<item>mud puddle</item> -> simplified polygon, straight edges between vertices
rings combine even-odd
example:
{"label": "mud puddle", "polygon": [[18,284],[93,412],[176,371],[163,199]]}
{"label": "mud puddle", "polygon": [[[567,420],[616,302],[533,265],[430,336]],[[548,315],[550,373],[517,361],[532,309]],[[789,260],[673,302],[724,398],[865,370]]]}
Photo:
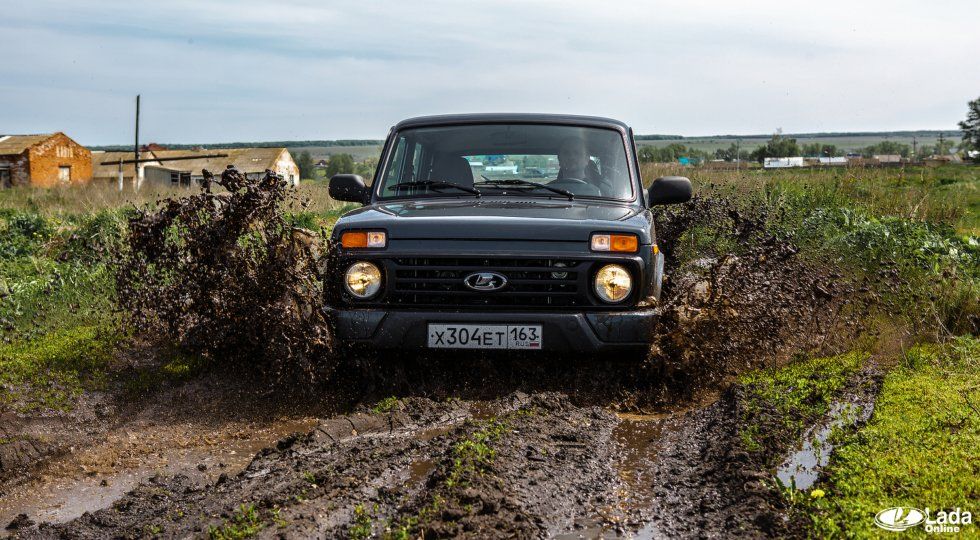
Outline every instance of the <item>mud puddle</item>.
{"label": "mud puddle", "polygon": [[836,445],[834,435],[841,430],[852,429],[866,422],[871,416],[874,410],[875,399],[880,383],[880,376],[873,367],[862,372],[849,386],[840,400],[834,402],[824,420],[810,428],[804,435],[802,445],[788,455],[776,471],[777,478],[782,485],[804,490],[811,488],[817,481],[823,468],[828,464]]}
{"label": "mud puddle", "polygon": [[237,474],[250,462],[258,451],[293,433],[306,433],[316,425],[315,418],[291,418],[263,425],[243,425],[214,430],[213,426],[188,425],[160,427],[146,426],[141,429],[127,428],[108,434],[104,443],[80,449],[50,463],[32,480],[5,490],[0,499],[0,524],[5,525],[22,513],[37,522],[64,523],[84,514],[106,508],[143,482],[154,476],[185,475],[197,487],[216,482],[219,476]]}
{"label": "mud puddle", "polygon": [[655,472],[664,437],[675,436],[684,429],[684,423],[676,421],[692,411],[708,407],[719,397],[714,394],[710,394],[687,406],[671,410],[654,413],[615,413],[619,421],[612,431],[610,441],[614,449],[613,468],[617,476],[616,498],[609,505],[595,509],[594,514],[577,518],[574,522],[572,531],[557,535],[556,539],[649,539],[663,537],[655,523],[649,520],[657,496]]}

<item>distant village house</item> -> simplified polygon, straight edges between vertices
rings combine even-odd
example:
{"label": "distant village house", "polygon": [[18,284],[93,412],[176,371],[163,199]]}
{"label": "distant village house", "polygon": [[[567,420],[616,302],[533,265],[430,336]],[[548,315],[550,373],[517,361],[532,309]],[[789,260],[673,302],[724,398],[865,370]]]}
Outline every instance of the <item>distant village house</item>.
{"label": "distant village house", "polygon": [[[131,151],[92,151],[92,180],[97,181],[118,181],[120,169],[122,171],[124,182],[131,186],[134,173],[134,165],[130,163],[119,163],[120,161],[133,160],[135,154]],[[140,178],[145,178],[145,166],[150,165],[160,165],[159,161],[138,164]],[[144,151],[140,154],[142,159],[153,158],[152,154]]]}
{"label": "distant village house", "polygon": [[[156,164],[145,165],[144,181],[157,185],[186,186],[199,183],[203,178],[202,170],[206,169],[218,176],[230,164],[250,178],[261,178],[267,169],[281,176],[292,185],[299,185],[299,169],[287,148],[245,148],[194,150],[166,150],[149,152],[142,159],[155,158],[161,160]],[[168,161],[166,158],[181,158],[225,153],[226,157],[203,157]]]}
{"label": "distant village house", "polygon": [[0,135],[0,188],[27,185],[39,187],[50,187],[88,183],[92,177],[92,153],[63,133],[58,132],[51,134],[25,135]]}

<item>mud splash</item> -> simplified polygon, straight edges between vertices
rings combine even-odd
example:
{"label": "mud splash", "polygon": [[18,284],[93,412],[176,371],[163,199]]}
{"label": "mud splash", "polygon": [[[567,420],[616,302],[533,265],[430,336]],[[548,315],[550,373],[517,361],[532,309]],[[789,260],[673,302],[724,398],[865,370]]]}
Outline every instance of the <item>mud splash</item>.
{"label": "mud splash", "polygon": [[[117,298],[131,328],[142,335],[161,335],[192,352],[199,353],[226,364],[238,364],[260,370],[272,379],[303,375],[307,381],[331,368],[324,361],[330,346],[329,332],[318,307],[320,285],[317,265],[323,243],[311,232],[289,226],[285,211],[293,193],[284,179],[268,170],[262,179],[253,179],[231,167],[216,178],[206,171],[200,194],[161,201],[157,209],[140,209],[130,218],[126,246],[117,257]],[[212,193],[212,181],[225,190],[221,193]]]}
{"label": "mud splash", "polygon": [[679,209],[665,210],[658,233],[668,248],[664,312],[655,333],[657,340],[651,349],[651,361],[658,366],[656,374],[663,382],[663,401],[693,396],[717,386],[733,375],[751,369],[784,363],[793,352],[822,350],[847,341],[861,330],[862,299],[852,281],[835,271],[801,259],[791,237],[777,234],[768,214],[759,208],[740,208],[731,200],[696,198]]}

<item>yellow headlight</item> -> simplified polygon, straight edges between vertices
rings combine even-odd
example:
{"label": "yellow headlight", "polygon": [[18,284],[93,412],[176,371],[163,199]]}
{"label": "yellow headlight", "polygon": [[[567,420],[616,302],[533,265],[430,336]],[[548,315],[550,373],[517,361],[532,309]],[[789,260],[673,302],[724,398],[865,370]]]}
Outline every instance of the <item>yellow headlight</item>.
{"label": "yellow headlight", "polygon": [[353,264],[347,269],[345,277],[345,286],[347,291],[354,296],[360,299],[367,299],[377,294],[381,287],[381,273],[379,268],[375,264],[361,261]]}
{"label": "yellow headlight", "polygon": [[630,273],[622,266],[615,264],[610,264],[601,268],[597,273],[595,278],[594,289],[599,298],[608,303],[616,303],[625,299],[630,293],[632,289],[632,279]]}

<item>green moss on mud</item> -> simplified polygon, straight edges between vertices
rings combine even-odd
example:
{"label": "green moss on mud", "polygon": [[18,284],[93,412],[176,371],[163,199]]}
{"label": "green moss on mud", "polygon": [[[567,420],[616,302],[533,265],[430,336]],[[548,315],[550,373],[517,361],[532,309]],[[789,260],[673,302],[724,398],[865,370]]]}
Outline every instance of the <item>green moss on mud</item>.
{"label": "green moss on mud", "polygon": [[765,452],[799,438],[809,425],[827,413],[833,400],[849,378],[864,362],[866,356],[857,352],[837,356],[816,358],[792,363],[786,367],[756,371],[742,376],[739,380],[743,387],[741,439],[747,450],[754,452]]}
{"label": "green moss on mud", "polygon": [[[812,519],[816,536],[857,538],[895,534],[875,528],[873,520],[877,511],[896,506],[909,506],[933,511],[958,507],[977,515],[980,511],[977,502],[980,498],[980,339],[962,336],[942,346],[926,345],[913,348],[905,354],[900,365],[886,375],[872,418],[865,427],[845,438],[831,459],[824,481],[817,486],[826,495],[804,502],[804,509]],[[980,537],[980,527],[975,523],[964,527],[962,533]],[[927,536],[921,525],[904,534]]]}
{"label": "green moss on mud", "polygon": [[[387,526],[384,537],[389,540],[406,540],[420,537],[430,519],[438,515],[447,502],[457,499],[459,490],[487,472],[493,463],[496,453],[493,445],[509,428],[508,418],[528,413],[523,409],[501,418],[492,418],[480,423],[477,429],[455,443],[452,448],[449,468],[444,473],[443,481],[435,488],[430,502],[414,515],[405,517],[396,523]],[[357,526],[356,520],[351,526],[352,530]]]}
{"label": "green moss on mud", "polygon": [[73,406],[74,400],[85,388],[102,386],[113,355],[113,349],[117,338],[113,329],[106,327],[80,326],[61,330],[29,341],[0,345],[0,405],[11,406],[22,412],[44,409],[69,410]]}

